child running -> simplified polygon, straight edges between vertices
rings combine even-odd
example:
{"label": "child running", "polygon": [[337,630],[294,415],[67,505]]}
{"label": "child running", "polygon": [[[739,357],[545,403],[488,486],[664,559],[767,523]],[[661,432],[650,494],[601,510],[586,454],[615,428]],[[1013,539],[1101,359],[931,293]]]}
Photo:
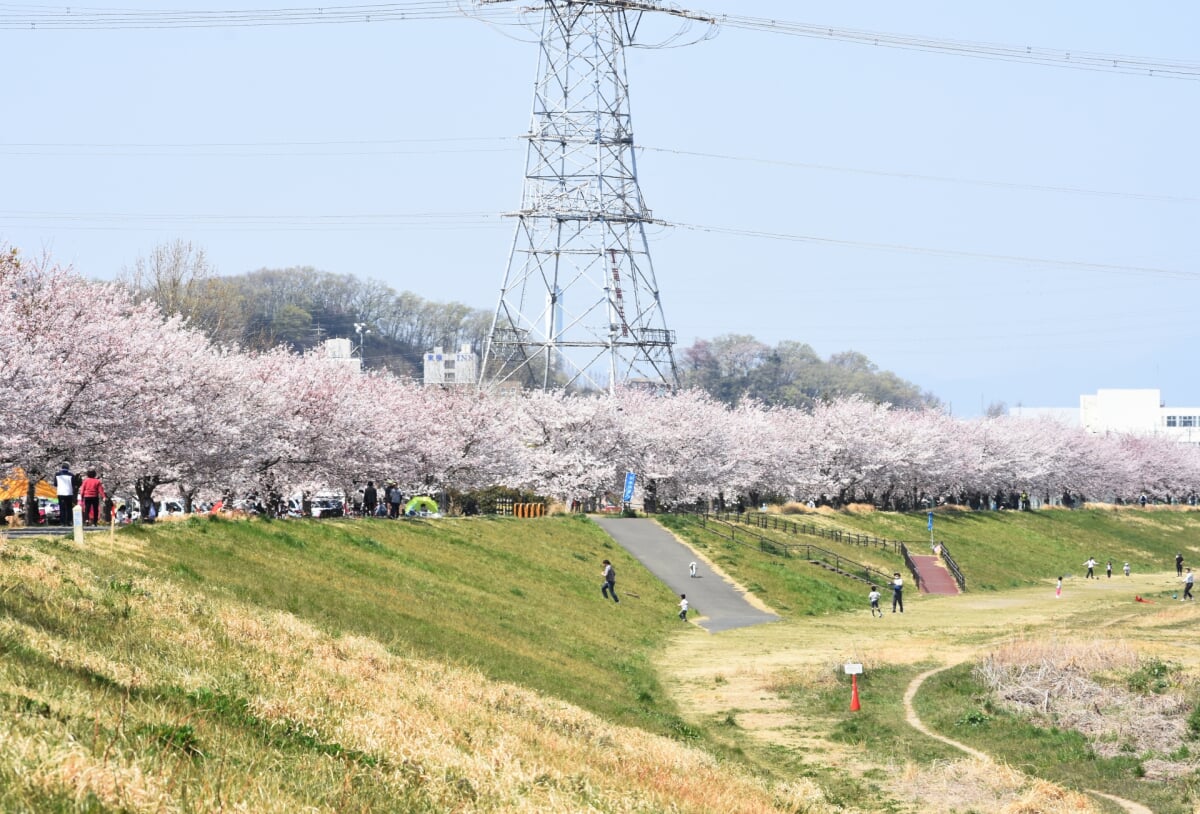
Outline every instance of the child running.
{"label": "child running", "polygon": [[679,618],[684,621],[687,621],[687,616],[689,604],[685,594],[681,594],[679,606],[680,607]]}
{"label": "child running", "polygon": [[883,614],[879,605],[880,597],[881,596],[877,586],[872,585],[868,596],[872,617],[882,618]]}

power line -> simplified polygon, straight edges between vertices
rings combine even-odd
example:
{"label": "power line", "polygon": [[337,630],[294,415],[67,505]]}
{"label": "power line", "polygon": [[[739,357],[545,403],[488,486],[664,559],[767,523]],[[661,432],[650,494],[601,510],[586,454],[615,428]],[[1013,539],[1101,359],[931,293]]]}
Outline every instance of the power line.
{"label": "power line", "polygon": [[[197,157],[353,157],[512,152],[521,146],[524,138],[517,136],[406,139],[221,142],[19,142],[0,144],[0,154],[28,157],[120,157],[124,158]],[[900,171],[835,165],[692,150],[639,145],[635,149],[645,152],[789,168],[1001,189],[1124,199],[1177,204],[1200,204],[1200,196],[1144,193],[1049,184],[1023,183]]]}
{"label": "power line", "polygon": [[641,150],[670,154],[739,162],[756,163],[773,166],[846,173],[920,181],[980,186],[1000,189],[1060,193],[1099,197],[1112,197],[1156,202],[1193,204],[1200,202],[1200,196],[1168,195],[1105,190],[1056,185],[1021,183],[872,169],[739,156],[725,154],[642,146]]}
{"label": "power line", "polygon": [[[223,228],[251,231],[319,230],[326,231],[375,231],[401,229],[441,230],[510,227],[498,215],[481,212],[366,213],[342,215],[312,214],[259,214],[255,215],[55,212],[0,212],[0,224],[50,222],[62,229],[136,231],[186,226],[204,229]],[[1150,267],[1043,258],[875,242],[656,220],[655,224],[689,231],[777,241],[817,244],[851,248],[1062,268],[1071,270],[1200,281],[1200,272]]]}
{"label": "power line", "polygon": [[[354,24],[461,18],[467,14],[462,3],[451,0],[416,0],[409,2],[290,8],[204,11],[200,10],[145,10],[34,6],[28,5],[0,4],[0,29],[53,30],[114,30],[215,28]],[[484,19],[512,17],[512,12],[489,8],[471,10],[471,16]]]}
{"label": "power line", "polygon": [[665,225],[693,231],[781,241],[807,243],[923,255],[1053,267],[1082,271],[1141,276],[1155,276],[1172,279],[1200,280],[1200,272],[1137,266],[1039,258],[1026,256],[996,254],[937,248],[839,239],[808,235],[781,233],[725,227],[678,223],[661,222]]}
{"label": "power line", "polygon": [[[413,0],[409,2],[240,10],[144,10],[60,7],[0,3],[0,30],[107,30],[211,28],[355,24],[448,19],[470,17],[489,23],[519,22],[521,17],[537,7],[455,0]],[[1200,79],[1200,62],[1055,48],[1011,45],[875,31],[738,15],[683,12],[727,28],[990,60],[1195,81]],[[682,13],[679,9],[655,8],[673,14]]]}
{"label": "power line", "polygon": [[1188,61],[1029,46],[1016,46],[992,43],[936,38],[845,28],[771,19],[722,14],[714,15],[719,25],[732,28],[882,47],[929,52],[991,60],[1196,81],[1200,79],[1200,63]]}

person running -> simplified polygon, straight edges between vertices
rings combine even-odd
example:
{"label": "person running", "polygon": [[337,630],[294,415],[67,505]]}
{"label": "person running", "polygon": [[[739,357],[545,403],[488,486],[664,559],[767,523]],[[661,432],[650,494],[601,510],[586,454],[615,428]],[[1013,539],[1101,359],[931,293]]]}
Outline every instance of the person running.
{"label": "person running", "polygon": [[615,589],[615,570],[608,559],[603,560],[604,567],[603,574],[602,594],[606,599],[610,596],[615,603],[619,602]]}
{"label": "person running", "polygon": [[881,595],[877,587],[878,586],[872,585],[868,597],[870,607],[873,618],[882,618],[883,614],[879,604]]}
{"label": "person running", "polygon": [[903,578],[899,572],[895,572],[892,584],[893,595],[892,612],[895,613],[898,607],[900,613],[904,613],[903,602]]}
{"label": "person running", "polygon": [[1056,590],[1055,595],[1056,599],[1061,598],[1062,588],[1062,583],[1063,577],[1059,576],[1057,579]]}
{"label": "person running", "polygon": [[1082,564],[1087,568],[1086,578],[1090,579],[1094,578],[1094,569],[1096,562],[1094,558],[1090,558]]}
{"label": "person running", "polygon": [[1184,579],[1184,586],[1183,601],[1194,599],[1192,592],[1194,581],[1194,575],[1191,569],[1187,567]]}
{"label": "person running", "polygon": [[679,606],[680,610],[678,615],[681,620],[685,621],[687,620],[687,616],[689,604],[685,594],[681,594]]}

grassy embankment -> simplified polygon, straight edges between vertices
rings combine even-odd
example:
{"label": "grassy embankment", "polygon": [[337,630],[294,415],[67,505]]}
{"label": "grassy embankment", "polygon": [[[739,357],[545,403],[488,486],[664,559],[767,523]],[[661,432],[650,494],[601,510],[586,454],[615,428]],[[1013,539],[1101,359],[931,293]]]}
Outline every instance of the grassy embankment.
{"label": "grassy embankment", "polygon": [[[678,627],[672,595],[586,519],[437,521],[231,522],[198,519],[89,536],[82,550],[66,540],[8,541],[0,550],[0,809],[6,812],[129,811],[450,811],[709,810],[715,799],[730,811],[760,812],[813,796],[809,785],[767,784],[705,752],[703,733],[685,724],[663,692],[650,657]],[[598,597],[602,558],[617,564],[626,598],[618,607]]]}
{"label": "grassy embankment", "polygon": [[[83,550],[59,541],[7,542],[0,555],[0,809],[7,811],[209,811],[213,810],[514,811],[645,810],[828,811],[811,779],[825,785],[827,800],[861,810],[905,810],[889,797],[887,766],[824,769],[754,737],[737,711],[709,718],[672,700],[653,661],[681,642],[699,652],[739,640],[734,636],[710,637],[675,620],[673,595],[587,521],[576,518],[401,523],[354,521],[288,523],[191,521],[89,536]],[[1167,562],[1181,538],[1200,524],[1188,515],[1049,512],[938,519],[938,530],[976,584],[1004,584],[1014,562],[1025,583],[1085,557],[1127,557],[1138,566]],[[830,670],[816,683],[775,678],[772,689],[815,724],[827,742],[868,753],[874,737],[887,736],[898,759],[926,766],[954,751],[906,728],[897,713],[904,686],[923,663],[918,659],[865,676],[873,698],[866,717],[837,710],[843,694]],[[862,588],[801,563],[778,560],[683,529],[701,551],[800,627],[766,626],[757,634],[768,651],[811,622],[824,625],[862,614]],[[839,525],[883,536],[920,539],[925,516],[838,515]],[[627,599],[616,607],[598,597],[599,561],[605,557],[616,563]]]}
{"label": "grassy embankment", "polygon": [[[1005,764],[1068,789],[1092,789],[1136,800],[1161,814],[1191,812],[1200,798],[1200,713],[1200,644],[1184,633],[1197,623],[1197,607],[1170,601],[1182,588],[1173,574],[1177,550],[1190,562],[1200,558],[1200,511],[1162,510],[1098,510],[983,513],[939,512],[935,520],[936,537],[950,546],[975,590],[962,597],[909,596],[907,615],[872,621],[865,607],[865,587],[851,583],[852,611],[805,619],[803,604],[786,611],[794,621],[712,641],[706,648],[680,642],[665,658],[681,677],[671,689],[711,732],[758,744],[753,759],[773,763],[791,775],[817,778],[831,802],[900,811],[914,800],[921,811],[1008,811],[1028,794],[1042,797],[1020,811],[1072,810],[1077,801],[1052,802],[1032,786],[1007,791],[1009,803],[985,785],[999,773],[972,767],[951,787],[946,761],[960,754],[905,725],[902,698],[908,682],[924,669],[967,662],[930,680],[917,697],[917,709],[935,731],[979,748]],[[778,572],[823,576],[824,572],[796,560],[766,557],[750,547],[734,545],[684,519],[667,521],[709,559],[744,585],[754,585],[776,610],[795,600]],[[1018,665],[1015,674],[1044,676],[1046,685],[1018,686],[1019,694],[1051,692],[1047,702],[1016,712],[976,679],[972,667],[996,648],[1013,641],[1043,642],[1061,661]],[[795,520],[929,546],[926,516],[865,512],[797,516]],[[1084,700],[1055,697],[1056,687],[1085,683],[1077,654],[1111,646],[1127,647],[1143,659],[1135,664],[1104,663],[1089,680]],[[755,529],[773,540],[813,543],[885,570],[903,570],[898,557],[886,551]],[[861,712],[848,711],[849,681],[840,668],[844,661],[861,661],[868,667],[860,683],[866,701]],[[1090,555],[1101,561],[1097,580],[1085,580],[1080,565]],[[1144,703],[1170,708],[1162,717],[1131,713]],[[1064,599],[1055,601],[1052,582],[1059,573],[1068,577]],[[1094,795],[1088,810],[1117,811],[1113,804]],[[1137,687],[1132,696],[1117,698],[1111,687]],[[1104,579],[1103,562],[1114,560],[1114,579]],[[1135,575],[1126,581],[1120,567],[1128,559]],[[973,799],[963,791],[974,782],[981,790]],[[1161,728],[1156,738],[1139,730]],[[1154,604],[1134,603],[1137,594]],[[824,601],[841,601],[829,591]]]}
{"label": "grassy embankment", "polygon": [[[1121,576],[1123,564],[1128,561],[1134,574],[1174,568],[1175,553],[1182,553],[1188,565],[1200,567],[1200,511],[1165,506],[1145,509],[1107,507],[1076,510],[1049,509],[1030,512],[977,512],[940,508],[935,512],[934,537],[947,545],[967,577],[969,590],[994,590],[1032,585],[1060,575],[1084,575],[1084,563],[1090,556],[1098,560],[1097,575],[1103,575],[1106,562],[1112,560],[1114,575]],[[929,553],[929,534],[925,512],[905,514],[869,511],[818,511],[779,517],[797,523],[856,532],[890,540],[906,540],[914,553]],[[772,539],[818,545],[870,565],[892,570],[901,560],[878,549],[841,545],[817,537],[789,535],[779,531],[759,530]]]}

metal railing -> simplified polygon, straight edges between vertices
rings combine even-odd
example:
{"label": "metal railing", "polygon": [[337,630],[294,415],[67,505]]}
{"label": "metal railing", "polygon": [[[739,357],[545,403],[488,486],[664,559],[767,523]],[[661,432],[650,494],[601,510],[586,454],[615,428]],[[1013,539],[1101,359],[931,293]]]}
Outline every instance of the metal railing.
{"label": "metal railing", "polygon": [[890,540],[857,533],[825,528],[796,522],[774,515],[757,512],[724,512],[711,514],[720,519],[737,518],[738,522],[759,527],[782,531],[795,535],[815,536],[850,545],[884,548],[898,554],[901,546],[910,541]]}
{"label": "metal railing", "polygon": [[958,565],[951,555],[947,547],[944,543],[937,543],[940,547],[940,552],[943,562],[954,577],[959,587],[960,591],[966,591],[966,580]]}
{"label": "metal railing", "polygon": [[906,565],[912,575],[918,591],[921,589],[922,580],[919,571],[916,566],[910,555],[907,545],[900,543],[900,550]]}
{"label": "metal railing", "polygon": [[[712,514],[696,512],[695,516],[699,519],[702,526],[713,533],[736,544],[754,548],[765,553],[782,557],[798,557],[869,585],[889,585],[892,576],[870,566],[852,560],[832,551],[807,543],[782,543],[751,531],[741,530],[736,524]],[[739,532],[747,539],[739,540],[737,536]]]}

